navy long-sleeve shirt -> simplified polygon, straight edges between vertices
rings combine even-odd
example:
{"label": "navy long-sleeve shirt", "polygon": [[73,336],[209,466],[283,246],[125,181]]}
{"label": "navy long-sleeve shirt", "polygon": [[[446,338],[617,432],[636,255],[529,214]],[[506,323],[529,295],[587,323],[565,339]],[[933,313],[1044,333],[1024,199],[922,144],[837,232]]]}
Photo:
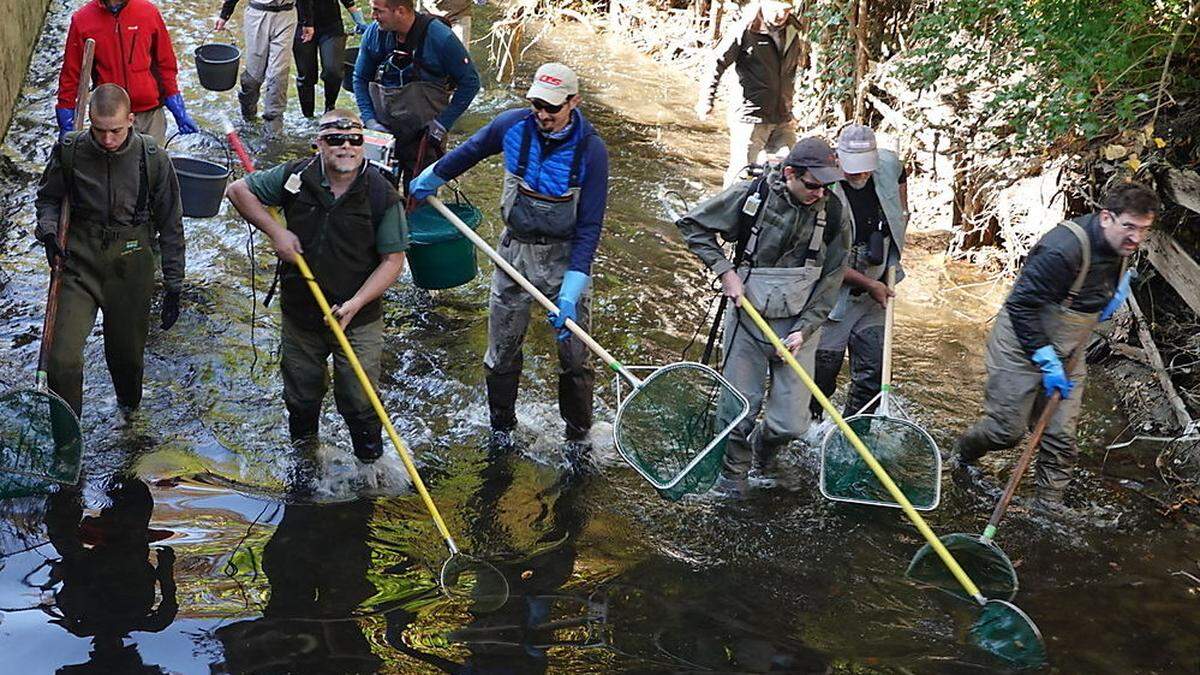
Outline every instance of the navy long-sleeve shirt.
{"label": "navy long-sleeve shirt", "polygon": [[[569,194],[568,175],[571,162],[550,160],[556,153],[566,151],[573,152],[582,146],[584,154],[578,179],[579,193],[576,224],[568,268],[588,275],[599,243],[606,206],[608,179],[608,153],[604,143],[590,124],[577,109],[572,114],[573,130],[566,138],[556,141],[545,138],[540,131],[534,131],[539,142],[531,145],[527,171],[523,178],[528,186],[539,193],[562,197]],[[516,173],[521,138],[526,124],[537,125],[533,114],[526,109],[514,109],[502,113],[435,164],[434,171],[442,180],[450,180],[457,177],[487,157],[503,153],[507,172]]]}
{"label": "navy long-sleeve shirt", "polygon": [[[411,64],[402,70],[390,66],[386,67],[379,81],[383,86],[396,87],[415,81],[453,83],[454,92],[448,106],[435,118],[445,129],[449,129],[465,111],[480,89],[479,75],[466,49],[445,23],[436,19],[430,21],[424,37],[424,43],[419,50],[421,69]],[[380,65],[398,49],[404,46],[395,32],[381,30],[377,22],[371,22],[362,37],[354,72],[354,94],[364,122],[377,118],[369,92],[368,84],[375,80]]]}

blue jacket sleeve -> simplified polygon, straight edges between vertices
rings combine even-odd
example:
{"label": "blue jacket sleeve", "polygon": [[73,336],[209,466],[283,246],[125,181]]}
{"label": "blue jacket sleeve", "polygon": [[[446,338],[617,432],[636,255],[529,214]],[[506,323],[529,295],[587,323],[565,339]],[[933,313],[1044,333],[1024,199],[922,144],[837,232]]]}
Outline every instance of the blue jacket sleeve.
{"label": "blue jacket sleeve", "polygon": [[436,119],[448,131],[468,107],[480,90],[480,78],[466,48],[450,29],[436,20],[430,26],[425,52],[436,57],[440,70],[455,83],[455,90],[449,104]]}
{"label": "blue jacket sleeve", "polygon": [[521,121],[528,113],[523,109],[515,109],[502,113],[440,159],[434,166],[434,173],[447,182],[459,176],[487,157],[501,153],[503,149],[503,139],[508,130]]}
{"label": "blue jacket sleeve", "polygon": [[382,48],[380,31],[378,23],[372,22],[368,27],[362,37],[354,70],[353,79],[354,95],[364,122],[375,119],[376,115],[369,92],[369,84],[373,79],[378,68],[386,54]]}
{"label": "blue jacket sleeve", "polygon": [[608,187],[608,155],[606,146],[598,136],[594,136],[588,141],[587,154],[584,166],[584,178],[580,188],[577,223],[570,256],[569,269],[590,275],[590,270],[599,242],[606,206]]}

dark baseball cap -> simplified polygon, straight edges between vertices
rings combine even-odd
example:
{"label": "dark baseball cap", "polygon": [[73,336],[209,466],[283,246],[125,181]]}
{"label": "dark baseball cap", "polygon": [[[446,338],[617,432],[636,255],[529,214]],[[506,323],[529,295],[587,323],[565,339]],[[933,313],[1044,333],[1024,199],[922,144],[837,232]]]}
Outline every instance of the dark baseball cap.
{"label": "dark baseball cap", "polygon": [[835,153],[826,141],[817,137],[806,137],[797,142],[793,147],[784,161],[784,165],[802,169],[808,169],[816,180],[822,183],[829,184],[842,180],[844,176],[843,170],[839,167]]}

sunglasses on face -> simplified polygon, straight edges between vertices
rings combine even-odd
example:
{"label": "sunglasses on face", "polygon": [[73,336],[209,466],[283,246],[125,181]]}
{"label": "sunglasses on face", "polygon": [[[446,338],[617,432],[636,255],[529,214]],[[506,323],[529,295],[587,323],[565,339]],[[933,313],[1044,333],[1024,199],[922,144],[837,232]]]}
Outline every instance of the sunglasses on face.
{"label": "sunglasses on face", "polygon": [[529,100],[530,103],[535,110],[542,111],[552,114],[556,114],[560,112],[571,98],[570,96],[561,104],[554,105],[540,99],[535,98]]}
{"label": "sunglasses on face", "polygon": [[364,138],[362,134],[327,134],[329,135],[320,136],[319,140],[323,142],[330,147],[339,147],[347,143],[355,147],[363,146]]}
{"label": "sunglasses on face", "polygon": [[826,184],[818,182],[811,182],[807,180],[803,179],[799,179],[802,184],[805,188],[809,190],[828,189],[833,184]]}

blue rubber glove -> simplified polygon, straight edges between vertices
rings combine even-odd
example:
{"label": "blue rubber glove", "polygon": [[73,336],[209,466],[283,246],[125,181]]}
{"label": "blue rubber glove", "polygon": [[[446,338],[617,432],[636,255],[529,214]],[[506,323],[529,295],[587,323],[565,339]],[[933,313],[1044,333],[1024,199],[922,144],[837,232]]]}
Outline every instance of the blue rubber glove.
{"label": "blue rubber glove", "polygon": [[176,122],[180,134],[189,134],[198,132],[200,130],[188,114],[181,94],[177,93],[167,98],[165,104],[172,114]]}
{"label": "blue rubber glove", "polygon": [[558,332],[556,337],[560,342],[568,340],[572,333],[566,327],[566,320],[577,321],[577,303],[580,296],[587,287],[589,280],[589,276],[578,271],[568,270],[564,276],[556,303],[559,309],[558,315],[548,312],[547,319]]}
{"label": "blue rubber glove", "polygon": [[363,14],[359,9],[355,8],[355,9],[350,10],[350,15],[356,26],[355,32],[359,35],[363,34],[369,25],[365,20]]}
{"label": "blue rubber glove", "polygon": [[74,130],[74,124],[75,110],[68,108],[56,108],[55,111],[57,124],[59,129],[59,135],[60,139],[67,133]]}
{"label": "blue rubber glove", "polygon": [[1099,319],[1101,322],[1109,320],[1121,306],[1128,297],[1131,289],[1131,280],[1136,277],[1136,270],[1131,268],[1127,270],[1120,280],[1115,293],[1110,301],[1101,312]]}
{"label": "blue rubber glove", "polygon": [[417,201],[422,201],[428,197],[436,194],[438,188],[445,184],[445,180],[439,177],[434,171],[435,164],[432,164],[427,167],[415,178],[409,183],[409,193],[411,198]]}
{"label": "blue rubber glove", "polygon": [[1047,345],[1038,349],[1033,355],[1033,359],[1043,374],[1042,382],[1047,397],[1051,396],[1055,391],[1059,392],[1064,400],[1068,398],[1074,385],[1067,376],[1064,370],[1063,365],[1052,345]]}

